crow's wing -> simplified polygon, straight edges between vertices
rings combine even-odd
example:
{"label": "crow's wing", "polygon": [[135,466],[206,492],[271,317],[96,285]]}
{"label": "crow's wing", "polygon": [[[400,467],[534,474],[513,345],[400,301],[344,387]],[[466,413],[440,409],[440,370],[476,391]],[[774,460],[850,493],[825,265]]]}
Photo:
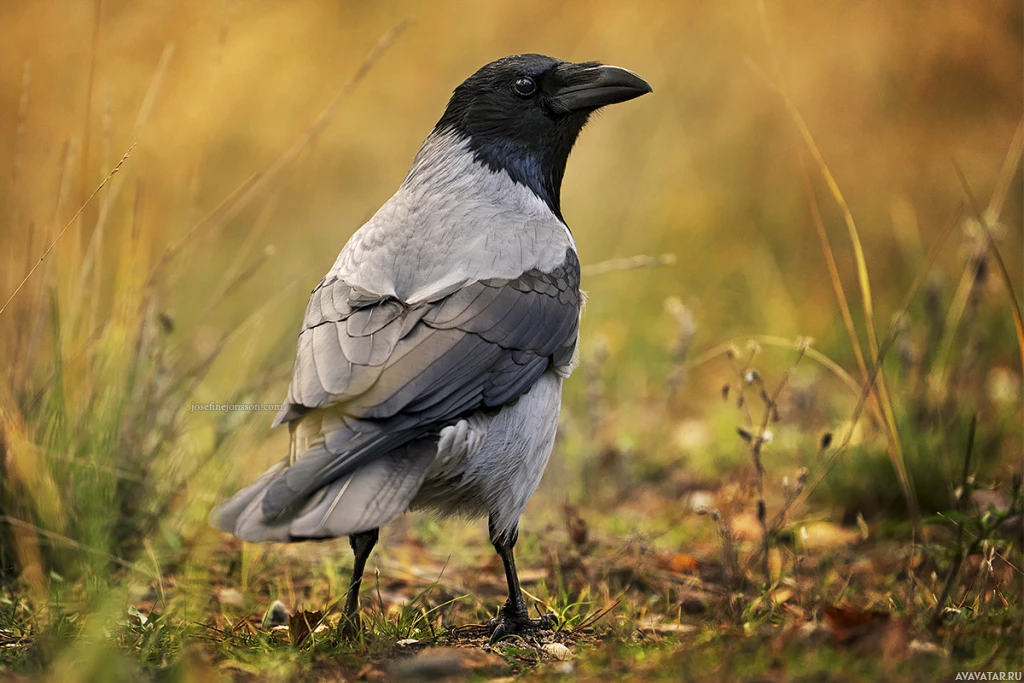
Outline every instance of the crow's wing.
{"label": "crow's wing", "polygon": [[550,367],[569,368],[575,350],[580,309],[579,264],[574,250],[567,249],[564,263],[550,272],[531,270],[517,278],[475,281],[431,302],[410,306],[392,298],[381,298],[358,290],[339,279],[325,279],[314,291],[306,311],[287,401],[275,423],[293,422],[293,429],[300,429],[307,418],[319,421],[308,447],[267,486],[261,509],[267,521],[294,515],[312,494],[372,461],[475,410],[497,408],[517,399]]}

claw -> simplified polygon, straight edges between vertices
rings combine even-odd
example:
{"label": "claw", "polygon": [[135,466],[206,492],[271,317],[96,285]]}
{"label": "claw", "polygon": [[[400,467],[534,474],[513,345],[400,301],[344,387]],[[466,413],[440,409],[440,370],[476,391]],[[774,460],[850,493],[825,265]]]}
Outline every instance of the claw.
{"label": "claw", "polygon": [[506,604],[497,618],[491,623],[498,622],[489,642],[493,644],[508,636],[519,635],[525,635],[534,631],[551,629],[557,621],[556,615],[550,613],[536,619],[529,618],[525,606],[515,609]]}
{"label": "claw", "polygon": [[507,635],[507,633],[504,621],[500,621],[491,636],[488,643],[493,644],[499,641]]}

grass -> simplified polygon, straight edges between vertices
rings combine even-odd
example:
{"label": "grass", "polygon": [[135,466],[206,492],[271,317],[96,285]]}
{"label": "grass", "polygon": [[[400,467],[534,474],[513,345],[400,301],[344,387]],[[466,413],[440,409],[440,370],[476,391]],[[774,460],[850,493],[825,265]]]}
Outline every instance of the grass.
{"label": "grass", "polygon": [[[1024,137],[1016,109],[1009,150],[968,155],[921,211],[917,250],[902,253],[905,272],[890,266],[894,243],[864,198],[865,181],[800,98],[806,84],[785,69],[769,40],[769,98],[779,126],[760,129],[772,141],[795,129],[784,179],[791,206],[769,191],[754,222],[791,225],[766,259],[753,254],[756,233],[723,231],[710,242],[656,239],[659,214],[689,202],[661,170],[664,158],[634,159],[623,140],[602,140],[618,171],[598,155],[572,161],[629,177],[659,178],[660,193],[641,202],[607,193],[608,216],[593,216],[586,278],[593,295],[584,320],[581,367],[568,385],[559,440],[546,480],[525,517],[517,558],[532,610],[557,614],[558,628],[534,638],[487,645],[491,619],[504,599],[503,575],[481,525],[406,516],[388,526],[364,576],[362,635],[345,639],[338,624],[351,561],[346,541],[267,547],[241,543],[207,528],[211,505],[284,452],[280,435],[268,436],[262,411],[195,412],[205,402],[263,405],[278,400],[289,370],[293,328],[310,264],[292,244],[271,248],[265,242],[327,188],[317,161],[334,120],[344,120],[406,42],[420,40],[416,22],[383,22],[358,65],[320,112],[286,139],[234,175],[211,121],[197,127],[209,148],[169,164],[153,130],[175,87],[174,59],[189,59],[189,46],[161,46],[127,129],[127,151],[117,163],[111,110],[99,117],[104,8],[97,2],[88,64],[90,126],[106,130],[84,145],[71,133],[55,166],[33,167],[32,120],[32,69],[19,81],[9,197],[27,197],[2,218],[20,241],[2,256],[0,346],[12,369],[0,388],[0,678],[67,680],[370,680],[454,674],[473,678],[711,680],[952,680],[958,671],[1019,671],[1024,576],[1021,543],[1021,332],[1016,234],[1001,223],[1020,219],[1019,167]],[[757,283],[778,279],[800,295],[794,320],[824,339],[799,338],[773,315],[791,305],[777,288],[746,292],[716,270],[725,265]],[[220,56],[210,71],[231,73],[230,41],[247,30],[227,9],[214,44]],[[800,25],[761,6],[743,11],[784,35]],[[739,144],[720,151],[719,169],[758,162]],[[969,181],[991,165],[991,198],[984,208]],[[620,251],[601,252],[625,221],[639,227]],[[731,200],[758,204],[758,182],[727,188]],[[589,207],[567,186],[567,213]],[[183,194],[170,191],[177,174],[195,186]],[[651,121],[651,130],[678,130],[672,118]],[[405,157],[379,142],[373,158]],[[40,191],[57,175],[57,202]],[[701,144],[672,138],[666,150]],[[96,179],[92,170],[100,157],[110,161]],[[677,100],[666,77],[668,112]],[[289,614],[268,619],[278,602]],[[696,201],[695,216],[715,215]],[[197,187],[224,189],[213,199]]]}

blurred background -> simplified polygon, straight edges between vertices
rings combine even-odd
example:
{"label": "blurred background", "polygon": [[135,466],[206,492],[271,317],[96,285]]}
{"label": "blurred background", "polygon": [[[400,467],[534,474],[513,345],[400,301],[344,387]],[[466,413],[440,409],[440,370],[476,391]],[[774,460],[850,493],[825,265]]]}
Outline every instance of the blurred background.
{"label": "blurred background", "polygon": [[[349,237],[396,189],[455,86],[483,64],[506,54],[537,51],[571,61],[597,60],[635,70],[653,85],[655,94],[596,115],[577,143],[563,185],[563,208],[585,266],[638,255],[674,254],[660,266],[589,271],[580,369],[567,386],[562,440],[523,528],[549,525],[564,502],[595,507],[619,500],[622,512],[590,523],[615,535],[653,534],[674,548],[715,530],[694,531],[682,500],[693,491],[716,491],[751,460],[735,433],[744,411],[722,397],[724,386],[742,380],[751,335],[769,335],[755,363],[771,389],[794,363],[799,336],[848,375],[806,358],[786,380],[772,482],[814,457],[822,433],[843,434],[864,378],[834,290],[842,282],[868,367],[873,366],[868,321],[882,339],[947,222],[957,221],[903,321],[885,366],[905,460],[944,477],[958,468],[968,415],[982,415],[985,462],[996,479],[1020,468],[1020,368],[1011,302],[970,205],[953,164],[959,165],[986,220],[1019,296],[1022,283],[1022,191],[1018,167],[1024,79],[1024,21],[1020,2],[854,3],[658,2],[351,2],[336,0],[13,2],[0,3],[0,301],[7,301],[43,255],[47,255],[0,316],[2,488],[0,571],[45,592],[56,575],[117,573],[109,557],[208,571],[224,538],[202,524],[210,505],[285,453],[286,435],[268,430],[273,413],[191,413],[193,402],[279,402],[285,395],[295,335],[307,297]],[[848,471],[819,503],[831,518],[906,509],[882,422],[864,417],[846,462],[875,463]],[[799,126],[800,116],[848,205],[870,278],[873,318],[866,318],[850,228]],[[433,521],[419,520],[418,536],[454,552]],[[837,277],[831,276],[813,216],[817,210],[834,254]],[[486,542],[475,526],[458,534],[487,558]],[[641,503],[652,480],[670,510]],[[953,488],[942,478],[936,498],[929,506],[949,505]],[[405,22],[357,77],[361,64],[399,22]]]}

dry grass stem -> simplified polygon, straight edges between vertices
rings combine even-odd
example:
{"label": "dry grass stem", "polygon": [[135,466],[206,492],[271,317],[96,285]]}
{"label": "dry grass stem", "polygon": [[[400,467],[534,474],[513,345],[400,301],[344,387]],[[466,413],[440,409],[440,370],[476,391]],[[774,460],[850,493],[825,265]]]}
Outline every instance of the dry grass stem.
{"label": "dry grass stem", "polygon": [[68,230],[77,220],[85,208],[97,195],[112,177],[120,171],[123,166],[136,146],[134,142],[125,153],[117,164],[79,208],[71,219],[50,244],[25,276],[15,290],[8,298],[0,309],[1,316],[11,302],[17,295]]}

